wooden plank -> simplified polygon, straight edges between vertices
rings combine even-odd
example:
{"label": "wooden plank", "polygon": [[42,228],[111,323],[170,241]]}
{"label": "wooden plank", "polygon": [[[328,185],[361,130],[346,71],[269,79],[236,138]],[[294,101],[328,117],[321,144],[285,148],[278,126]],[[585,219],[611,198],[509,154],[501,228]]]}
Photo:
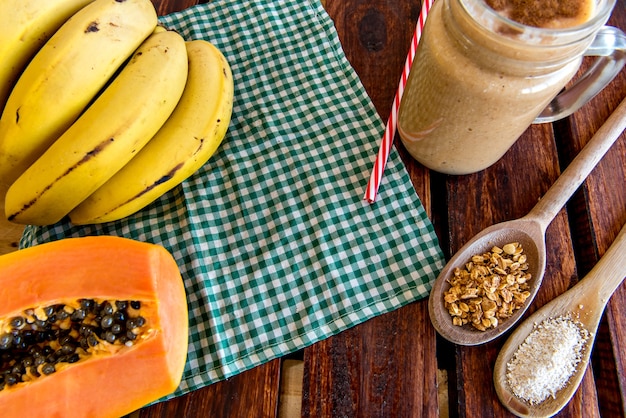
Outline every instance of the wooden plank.
{"label": "wooden plank", "polygon": [[205,3],[209,1],[187,0],[151,0],[155,7],[157,11],[158,15],[163,15],[171,13],[182,10],[200,3]]}
{"label": "wooden plank", "polygon": [[[524,215],[543,194],[558,175],[559,167],[549,126],[533,126],[496,167],[486,170],[483,174],[462,179],[448,180],[450,243],[450,251],[454,251],[476,232],[490,224]],[[584,187],[584,200],[574,209],[570,203],[567,212],[561,211],[547,232],[548,252],[548,266],[541,291],[531,309],[530,313],[577,282],[597,260],[597,254],[604,252],[626,219],[624,164],[626,156],[622,139],[614,148],[591,176]],[[620,388],[618,376],[623,376],[624,352],[625,321],[616,306],[623,306],[623,286],[609,308],[609,324],[600,342],[595,370],[588,369],[580,389],[559,416],[619,416],[624,414],[624,393],[616,400]],[[476,385],[475,382],[490,382],[495,359],[503,340],[475,348],[456,347],[456,358],[458,415],[469,417],[480,417],[487,413],[491,416],[510,416],[499,404],[491,385]],[[567,125],[570,131],[562,130],[564,123],[555,124],[563,137],[558,142],[563,161],[567,163],[585,144],[626,94],[623,71],[611,88],[575,114]],[[620,1],[616,7],[612,24],[624,27],[624,2]],[[461,219],[463,210],[455,214],[453,208],[466,202],[471,202]],[[580,254],[595,254],[585,263]],[[570,225],[578,225],[579,231],[570,231]],[[575,149],[566,149],[563,144],[574,144]],[[616,364],[611,353],[618,359],[616,372]]]}
{"label": "wooden plank", "polygon": [[[626,134],[622,136],[602,160],[572,201],[569,206],[574,222],[572,222],[577,250],[579,274],[581,278],[589,271],[607,249],[621,228],[626,222]],[[593,374],[595,378],[600,414],[604,416],[623,416],[626,412],[626,387],[623,382],[626,363],[626,321],[623,317],[623,307],[626,302],[626,288],[623,284],[611,298],[598,334],[592,355]],[[570,130],[569,141],[564,141],[562,145],[566,155],[564,159],[568,161],[579,151],[622,100],[626,100],[626,72],[622,71],[611,84],[609,89],[604,91],[578,112],[574,114],[566,128]],[[626,1],[620,0],[616,6],[608,24],[626,29]]]}
{"label": "wooden plank", "polygon": [[438,416],[437,374],[434,331],[427,319],[427,304],[419,302],[378,317],[347,331],[318,343],[305,350],[304,358],[305,362],[302,417],[352,417],[357,416],[380,417],[405,417]]}
{"label": "wooden plank", "polygon": [[270,417],[277,416],[280,375],[280,360],[275,360],[237,375],[232,378],[225,380],[192,392],[168,402],[157,404],[143,409],[132,416],[137,418],[204,417],[239,417],[243,418]]}
{"label": "wooden plank", "polygon": [[292,418],[301,416],[302,398],[303,366],[303,360],[288,359],[282,362],[282,371],[280,387],[280,396],[279,403],[278,418]]}
{"label": "wooden plank", "polygon": [[[498,163],[484,171],[473,175],[457,177],[447,177],[448,203],[449,250],[451,255],[473,236],[490,225],[526,215],[559,175],[555,146],[550,125],[538,125],[530,128]],[[454,346],[457,384],[451,394],[452,408],[458,408],[459,415],[480,417],[488,412],[494,416],[509,416],[508,412],[498,402],[492,383],[493,366],[499,350],[506,339],[502,338],[483,346],[471,347]],[[571,278],[575,273],[575,266],[566,213],[562,210],[548,229],[546,239],[548,243],[547,268],[543,285],[529,313],[569,287]]]}
{"label": "wooden plank", "polygon": [[[438,416],[436,348],[436,335],[428,317],[427,304],[424,300],[376,318],[304,350],[304,379],[302,417],[355,416],[389,417],[390,416]],[[326,9],[334,22],[347,57],[356,71],[382,119],[387,121],[420,8],[419,2],[405,2],[342,0],[325,0]],[[414,186],[428,213],[431,214],[429,181],[428,171],[413,164],[409,169]],[[411,163],[398,139],[396,144],[403,159]]]}

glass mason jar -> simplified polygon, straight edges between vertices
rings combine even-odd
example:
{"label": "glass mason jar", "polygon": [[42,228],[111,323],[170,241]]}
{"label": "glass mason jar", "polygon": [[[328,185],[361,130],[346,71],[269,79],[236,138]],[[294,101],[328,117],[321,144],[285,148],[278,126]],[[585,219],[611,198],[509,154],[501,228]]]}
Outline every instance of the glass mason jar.
{"label": "glass mason jar", "polygon": [[[591,0],[595,5],[590,18],[583,23],[569,28],[549,29],[526,26],[504,17],[485,4],[483,0],[435,0],[428,16],[399,109],[398,131],[405,147],[415,159],[430,169],[447,174],[469,174],[486,168],[498,161],[519,137],[532,123],[551,122],[571,114],[596,94],[617,75],[626,61],[626,35],[617,28],[604,26],[617,0]],[[558,94],[577,72],[585,55],[599,56],[586,74],[567,90]]]}

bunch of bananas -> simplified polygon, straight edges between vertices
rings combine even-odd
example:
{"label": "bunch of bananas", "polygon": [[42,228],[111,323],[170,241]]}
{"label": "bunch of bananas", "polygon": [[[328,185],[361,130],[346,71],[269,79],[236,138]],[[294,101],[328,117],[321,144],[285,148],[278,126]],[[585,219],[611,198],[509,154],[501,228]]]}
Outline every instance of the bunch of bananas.
{"label": "bunch of bananas", "polygon": [[0,102],[0,183],[6,185],[5,214],[9,221],[22,224],[47,225],[55,223],[68,216],[73,224],[101,223],[121,219],[143,208],[193,174],[213,155],[225,136],[231,117],[234,88],[230,67],[222,53],[209,42],[202,40],[186,41],[177,33],[158,26],[156,11],[150,0],[3,0],[0,5]]}

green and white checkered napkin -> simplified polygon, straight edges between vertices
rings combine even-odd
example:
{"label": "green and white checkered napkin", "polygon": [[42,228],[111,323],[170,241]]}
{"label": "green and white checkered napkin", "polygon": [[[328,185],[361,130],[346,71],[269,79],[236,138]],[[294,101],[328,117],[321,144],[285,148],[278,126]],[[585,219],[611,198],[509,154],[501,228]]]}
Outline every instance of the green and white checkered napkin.
{"label": "green and white checkered napkin", "polygon": [[232,123],[223,144],[206,166],[187,181],[138,214],[121,221],[96,226],[74,227],[67,220],[48,227],[27,227],[20,245],[24,247],[71,236],[116,235],[160,244],[169,249],[180,265],[187,289],[190,318],[189,354],[182,384],[173,396],[191,391],[302,348],[383,313],[427,296],[444,260],[435,234],[397,152],[392,151],[377,203],[370,205],[362,197],[384,127],[361,83],[345,57],[332,22],[318,0],[218,0],[163,17],[161,22],[190,39],[205,38],[221,49],[231,65],[236,86]]}

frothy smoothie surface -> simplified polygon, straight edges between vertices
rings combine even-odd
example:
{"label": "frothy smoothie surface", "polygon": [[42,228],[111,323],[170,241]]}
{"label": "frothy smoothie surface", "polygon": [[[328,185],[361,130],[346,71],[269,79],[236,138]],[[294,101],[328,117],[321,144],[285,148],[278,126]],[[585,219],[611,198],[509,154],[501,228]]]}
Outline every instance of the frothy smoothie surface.
{"label": "frothy smoothie surface", "polygon": [[486,4],[503,16],[527,26],[546,28],[565,28],[579,25],[587,21],[593,16],[595,0],[485,0]]}

